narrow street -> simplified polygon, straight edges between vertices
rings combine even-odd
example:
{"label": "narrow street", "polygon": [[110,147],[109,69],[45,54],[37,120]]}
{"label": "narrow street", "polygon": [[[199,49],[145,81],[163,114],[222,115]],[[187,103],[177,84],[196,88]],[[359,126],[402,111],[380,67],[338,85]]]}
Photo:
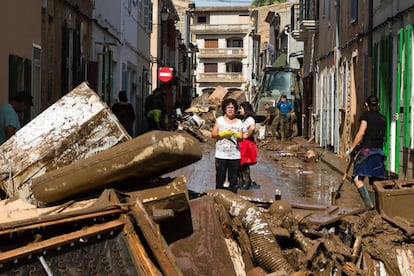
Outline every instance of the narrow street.
{"label": "narrow street", "polygon": [[[259,150],[258,163],[251,167],[251,175],[253,180],[260,185],[260,189],[238,190],[238,194],[244,196],[260,201],[268,202],[274,200],[276,190],[280,190],[282,199],[295,203],[317,205],[331,205],[331,191],[336,190],[340,182],[342,176],[339,172],[334,170],[325,162],[321,160],[308,162],[304,161],[305,153],[308,150],[297,142],[278,142],[265,143],[261,142],[258,143]],[[189,189],[196,192],[201,193],[207,190],[215,189],[214,146],[214,142],[210,139],[206,142],[201,144],[203,151],[202,159],[195,163],[166,175],[172,177],[185,175]],[[341,196],[336,203],[341,206],[352,207],[362,207],[362,203],[356,190],[350,182],[346,181],[342,189]],[[315,149],[315,151],[321,155],[330,153],[324,153],[322,149]]]}

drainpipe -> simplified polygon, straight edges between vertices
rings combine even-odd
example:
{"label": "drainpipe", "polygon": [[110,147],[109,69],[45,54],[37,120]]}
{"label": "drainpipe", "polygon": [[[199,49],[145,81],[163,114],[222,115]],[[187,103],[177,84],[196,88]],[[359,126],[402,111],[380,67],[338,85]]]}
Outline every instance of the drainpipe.
{"label": "drainpipe", "polygon": [[290,69],[290,33],[289,26],[285,26],[284,31],[284,33],[287,37],[287,65]]}
{"label": "drainpipe", "polygon": [[335,48],[335,71],[334,78],[335,76],[334,99],[334,115],[335,113],[334,120],[335,124],[334,131],[334,152],[338,154],[339,148],[339,124],[338,126],[339,118],[339,89],[340,85],[339,80],[339,62],[341,58],[341,52],[339,49],[340,45],[339,36],[340,5],[340,1],[338,0],[336,2],[336,15],[335,38],[336,43]]}

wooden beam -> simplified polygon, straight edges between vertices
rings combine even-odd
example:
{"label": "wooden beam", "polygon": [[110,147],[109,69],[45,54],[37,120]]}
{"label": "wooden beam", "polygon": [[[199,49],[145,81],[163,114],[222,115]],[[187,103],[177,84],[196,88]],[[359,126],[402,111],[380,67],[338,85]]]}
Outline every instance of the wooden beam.
{"label": "wooden beam", "polygon": [[104,232],[124,226],[125,222],[118,219],[112,221],[96,225],[89,227],[67,234],[62,235],[45,240],[30,244],[14,249],[0,253],[0,264],[8,262],[14,259],[33,254],[59,246],[71,243],[77,241],[81,238],[89,237],[95,235],[99,233]]}
{"label": "wooden beam", "polygon": [[130,217],[124,214],[122,214],[120,219],[125,222],[124,229],[126,244],[128,248],[131,258],[138,271],[138,275],[157,275],[161,276],[162,274],[157,267],[156,267],[148,256],[144,247],[135,231]]}
{"label": "wooden beam", "polygon": [[0,235],[2,235],[26,230],[39,228],[73,221],[77,221],[85,219],[103,216],[113,214],[120,213],[124,212],[121,209],[114,207],[115,209],[108,210],[89,213],[88,214],[78,215],[70,217],[64,217],[65,214],[58,214],[63,217],[56,219],[56,217],[42,218],[46,220],[39,223],[39,217],[31,218],[27,220],[18,222],[20,226],[16,226],[16,222],[8,224],[3,224],[0,226],[4,229],[0,230]]}
{"label": "wooden beam", "polygon": [[155,223],[151,219],[144,207],[142,202],[138,198],[135,203],[131,207],[131,212],[149,245],[164,275],[183,275],[181,271],[177,265],[175,261],[175,257],[170,250],[165,240],[161,234],[159,229]]}

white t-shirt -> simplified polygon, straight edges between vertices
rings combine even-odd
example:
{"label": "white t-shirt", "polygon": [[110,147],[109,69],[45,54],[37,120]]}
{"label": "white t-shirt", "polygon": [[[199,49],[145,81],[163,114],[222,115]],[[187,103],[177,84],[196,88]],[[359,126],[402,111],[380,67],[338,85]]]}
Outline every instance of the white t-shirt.
{"label": "white t-shirt", "polygon": [[249,126],[251,125],[255,125],[255,121],[253,117],[250,116],[248,117],[243,121],[242,122],[243,125],[242,130],[243,133],[247,133],[248,131]]}
{"label": "white t-shirt", "polygon": [[[238,146],[237,140],[233,139],[223,138],[225,139],[218,139],[216,143],[216,147],[215,156],[216,158],[225,159],[229,159],[233,160],[236,159],[240,159],[240,152]],[[216,118],[216,122],[218,123],[218,132],[224,131],[230,129],[235,132],[239,132],[243,125],[240,119],[236,119],[236,122],[232,124],[226,122],[223,116]]]}

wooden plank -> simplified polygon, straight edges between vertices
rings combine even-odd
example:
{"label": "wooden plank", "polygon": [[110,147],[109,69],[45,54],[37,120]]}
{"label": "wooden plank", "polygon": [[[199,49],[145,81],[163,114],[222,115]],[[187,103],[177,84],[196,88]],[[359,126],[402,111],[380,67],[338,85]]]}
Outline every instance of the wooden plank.
{"label": "wooden plank", "polygon": [[150,202],[154,201],[158,201],[178,194],[185,194],[188,201],[189,199],[187,183],[185,176],[178,176],[169,183],[160,187],[154,187],[137,191],[136,192],[137,196],[143,203],[145,205]]}
{"label": "wooden plank", "polygon": [[49,218],[45,218],[45,221],[39,222],[39,218],[34,218],[23,221],[19,221],[19,224],[14,223],[8,224],[2,224],[1,226],[0,235],[2,235],[26,230],[40,228],[73,221],[77,221],[85,219],[97,217],[104,216],[112,214],[120,213],[123,211],[117,208],[113,209],[80,215],[74,216],[68,216],[68,214],[61,214],[62,218],[51,217]]}
{"label": "wooden plank", "polygon": [[227,94],[227,89],[220,85],[218,85],[213,92],[208,98],[209,102],[213,102],[216,103],[216,101],[219,103],[224,99]]}
{"label": "wooden plank", "polygon": [[42,241],[40,241],[21,247],[0,253],[0,264],[8,262],[21,257],[30,255],[62,245],[68,244],[79,240],[79,238],[84,238],[88,237],[104,232],[124,226],[124,222],[120,220],[114,220],[112,221],[96,225],[79,230],[71,233],[58,236]]}
{"label": "wooden plank", "polygon": [[[0,234],[9,231],[19,231],[32,228],[43,227],[50,225],[91,218],[102,216],[106,216],[124,211],[128,211],[130,207],[121,205],[116,191],[112,189],[108,189],[103,191],[101,195],[97,198],[78,201],[71,200],[54,207],[38,208],[34,205],[26,203],[20,199],[9,199],[0,201],[0,215],[1,219],[0,224]],[[10,230],[6,229],[13,228]]]}
{"label": "wooden plank", "polygon": [[135,204],[131,205],[131,212],[138,224],[138,225],[151,248],[152,252],[157,260],[160,267],[164,275],[170,275],[168,276],[179,275],[183,275],[176,263],[174,256],[170,250],[167,244],[156,225],[153,222],[146,211],[141,201],[137,199]]}
{"label": "wooden plank", "polygon": [[125,234],[124,236],[131,258],[135,265],[138,271],[138,275],[163,275],[158,269],[152,262],[148,256],[144,247],[135,231],[131,219],[127,215],[123,214],[120,219],[125,222],[124,230]]}

